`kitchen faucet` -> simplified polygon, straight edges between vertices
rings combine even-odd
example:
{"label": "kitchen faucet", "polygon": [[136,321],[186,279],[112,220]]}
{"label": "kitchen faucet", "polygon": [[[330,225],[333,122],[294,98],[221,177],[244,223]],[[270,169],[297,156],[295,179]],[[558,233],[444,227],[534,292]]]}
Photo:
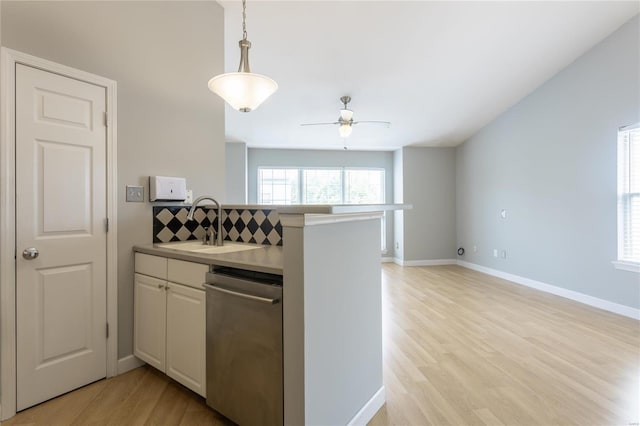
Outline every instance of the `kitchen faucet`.
{"label": "kitchen faucet", "polygon": [[223,246],[222,229],[222,210],[221,206],[213,197],[209,196],[201,196],[196,199],[193,203],[191,207],[187,216],[187,220],[193,220],[194,213],[197,206],[201,201],[206,200],[212,201],[216,205],[217,209],[217,214],[218,224],[217,235],[216,242],[218,243],[213,245]]}

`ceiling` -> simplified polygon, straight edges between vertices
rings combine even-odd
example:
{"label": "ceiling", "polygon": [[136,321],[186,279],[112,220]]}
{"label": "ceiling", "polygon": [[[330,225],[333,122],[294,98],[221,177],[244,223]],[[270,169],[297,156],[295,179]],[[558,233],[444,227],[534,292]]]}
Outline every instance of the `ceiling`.
{"label": "ceiling", "polygon": [[[247,30],[252,46],[250,53],[251,71],[272,77],[279,85],[278,91],[259,108],[249,113],[241,113],[226,107],[226,137],[228,142],[245,142],[251,147],[319,149],[340,149],[345,145],[350,149],[392,150],[407,145],[432,146],[455,146],[465,140],[618,28],[638,12],[640,2],[582,1],[499,2],[361,1],[247,1]],[[238,41],[242,38],[240,1],[220,2],[225,9],[225,71],[237,71],[239,59]],[[352,135],[345,140],[339,138],[337,126],[300,127],[301,123],[337,121],[340,107],[339,97],[350,94],[354,120],[384,120],[392,122],[390,127],[355,125]]]}

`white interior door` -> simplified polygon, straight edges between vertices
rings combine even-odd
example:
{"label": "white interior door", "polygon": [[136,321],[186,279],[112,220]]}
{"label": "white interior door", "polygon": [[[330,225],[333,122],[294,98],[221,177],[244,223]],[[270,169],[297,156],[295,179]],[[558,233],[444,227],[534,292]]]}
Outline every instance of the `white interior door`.
{"label": "white interior door", "polygon": [[[106,107],[106,88],[16,63],[16,301],[17,409],[21,410],[106,376],[106,231],[104,221],[106,217],[106,129],[104,118]],[[31,259],[23,258],[23,249],[37,249],[38,256]]]}

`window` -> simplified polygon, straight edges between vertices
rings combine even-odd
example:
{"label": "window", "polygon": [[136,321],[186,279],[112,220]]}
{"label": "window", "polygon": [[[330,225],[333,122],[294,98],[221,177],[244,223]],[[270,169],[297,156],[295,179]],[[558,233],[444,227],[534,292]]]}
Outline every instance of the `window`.
{"label": "window", "polygon": [[[260,168],[258,170],[258,204],[267,204],[381,204],[385,202],[385,171],[381,169],[357,168]],[[382,250],[385,251],[386,243],[386,216],[382,218]]]}
{"label": "window", "polygon": [[635,125],[621,128],[618,133],[618,260],[615,267],[640,272],[640,123]]}
{"label": "window", "polygon": [[258,195],[259,203],[264,204],[274,204],[278,205],[299,204],[299,169],[258,169]]}
{"label": "window", "polygon": [[260,168],[258,170],[258,204],[265,204],[285,205],[292,204],[377,204],[385,202],[384,185],[385,173],[383,169],[349,168]]}

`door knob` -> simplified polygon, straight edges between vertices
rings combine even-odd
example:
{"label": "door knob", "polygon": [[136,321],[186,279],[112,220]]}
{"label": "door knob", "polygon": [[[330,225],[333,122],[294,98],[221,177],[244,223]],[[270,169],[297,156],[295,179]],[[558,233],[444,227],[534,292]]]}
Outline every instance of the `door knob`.
{"label": "door knob", "polygon": [[27,260],[31,260],[36,259],[39,255],[39,251],[35,248],[31,247],[24,250],[22,253],[23,258]]}

